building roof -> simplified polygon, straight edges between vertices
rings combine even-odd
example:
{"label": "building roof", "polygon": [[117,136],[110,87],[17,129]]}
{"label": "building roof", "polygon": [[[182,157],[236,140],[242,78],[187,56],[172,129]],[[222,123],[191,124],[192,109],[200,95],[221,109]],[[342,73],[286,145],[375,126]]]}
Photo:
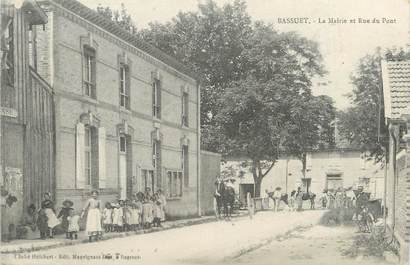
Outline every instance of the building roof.
{"label": "building roof", "polygon": [[128,43],[146,53],[161,61],[167,65],[188,76],[194,79],[197,79],[195,73],[187,67],[176,59],[170,56],[164,52],[157,48],[144,41],[140,38],[123,29],[112,21],[102,16],[96,11],[91,9],[86,6],[75,0],[47,0],[44,2],[52,2],[59,5],[68,10],[72,12],[91,23],[96,25]]}
{"label": "building roof", "polygon": [[382,60],[381,64],[382,68],[383,90],[384,98],[385,116],[386,120],[397,120],[401,119],[402,115],[406,114],[410,114],[410,61],[386,61]]}

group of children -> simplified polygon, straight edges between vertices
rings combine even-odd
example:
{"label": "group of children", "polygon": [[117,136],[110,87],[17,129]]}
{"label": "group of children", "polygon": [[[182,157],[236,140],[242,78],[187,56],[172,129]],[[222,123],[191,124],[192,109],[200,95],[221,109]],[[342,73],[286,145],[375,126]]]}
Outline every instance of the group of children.
{"label": "group of children", "polygon": [[111,203],[107,202],[102,213],[103,225],[105,232],[114,232],[135,231],[141,228],[160,227],[162,222],[165,218],[164,206],[165,206],[164,200],[161,198],[160,194],[156,193],[152,196],[151,195],[139,193],[134,200],[120,200],[116,203]]}
{"label": "group of children", "polygon": [[[73,206],[73,202],[69,200],[65,200],[63,203],[63,206],[58,215],[59,216],[55,216],[53,207],[47,203],[44,203],[38,213],[37,222],[37,226],[40,232],[40,238],[45,239],[50,236],[51,237],[53,236],[55,227],[61,223],[57,220],[60,218],[62,219],[61,224],[62,229],[66,232],[66,238],[72,240],[78,238],[78,233],[80,229],[79,224],[80,217],[75,211],[72,207]],[[54,219],[53,224],[50,224],[50,219]]]}

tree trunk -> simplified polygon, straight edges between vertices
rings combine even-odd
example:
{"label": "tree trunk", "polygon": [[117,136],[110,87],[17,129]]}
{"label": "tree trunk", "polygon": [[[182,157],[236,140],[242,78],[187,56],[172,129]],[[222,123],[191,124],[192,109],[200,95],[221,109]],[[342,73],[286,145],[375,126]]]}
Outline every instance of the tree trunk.
{"label": "tree trunk", "polygon": [[302,167],[302,175],[304,179],[306,176],[306,166],[307,168],[306,163],[307,165],[306,157],[306,153],[303,153],[301,157]]}
{"label": "tree trunk", "polygon": [[258,174],[262,173],[260,171],[260,162],[255,160],[253,160],[252,171],[254,182],[254,197],[260,197],[261,190],[261,186],[262,176]]}
{"label": "tree trunk", "polygon": [[255,198],[260,197],[261,193],[261,188],[262,178],[256,178],[258,179],[254,179],[255,191]]}

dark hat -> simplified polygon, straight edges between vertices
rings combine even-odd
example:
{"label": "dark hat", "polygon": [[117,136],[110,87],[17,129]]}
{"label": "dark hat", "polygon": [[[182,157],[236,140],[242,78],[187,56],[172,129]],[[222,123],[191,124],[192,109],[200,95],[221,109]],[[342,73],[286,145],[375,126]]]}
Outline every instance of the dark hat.
{"label": "dark hat", "polygon": [[52,201],[48,200],[46,200],[43,205],[46,209],[47,208],[52,207]]}
{"label": "dark hat", "polygon": [[69,208],[73,206],[73,202],[70,200],[64,200],[62,204],[63,204],[64,207]]}

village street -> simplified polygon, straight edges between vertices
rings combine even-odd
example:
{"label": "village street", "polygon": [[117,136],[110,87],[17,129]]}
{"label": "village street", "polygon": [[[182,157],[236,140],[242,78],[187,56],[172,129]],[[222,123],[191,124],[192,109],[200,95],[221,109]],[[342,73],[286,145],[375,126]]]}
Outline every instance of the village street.
{"label": "village street", "polygon": [[[93,243],[22,254],[8,254],[2,256],[2,264],[108,264],[242,264],[301,264],[307,260],[313,261],[314,256],[320,257],[322,261],[332,257],[343,259],[349,259],[342,263],[335,264],[356,264],[355,260],[341,257],[339,246],[342,241],[354,235],[354,229],[327,228],[317,224],[325,211],[317,210],[316,211],[292,212],[259,212],[252,220],[247,217],[236,218],[232,222],[222,221],[168,230],[162,232],[139,235]],[[108,254],[112,255],[115,262],[106,258]],[[391,264],[389,263],[374,263],[367,264]],[[118,252],[118,260],[115,259]],[[313,264],[323,264],[318,262]]]}

